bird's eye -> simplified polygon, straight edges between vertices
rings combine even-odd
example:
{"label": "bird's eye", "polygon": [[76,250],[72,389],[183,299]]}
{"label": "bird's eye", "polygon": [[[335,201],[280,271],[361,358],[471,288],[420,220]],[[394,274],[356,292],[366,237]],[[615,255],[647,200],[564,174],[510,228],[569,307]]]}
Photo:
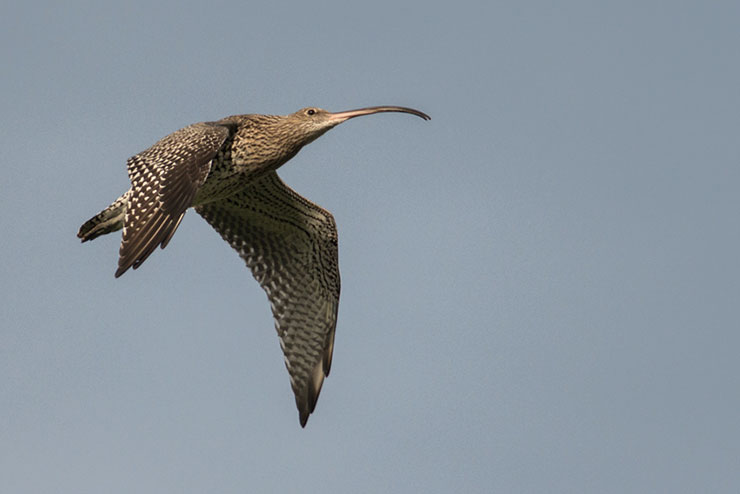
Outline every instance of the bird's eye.
{"label": "bird's eye", "polygon": [[306,115],[313,115],[317,112],[313,109],[308,109],[306,113],[308,114]]}

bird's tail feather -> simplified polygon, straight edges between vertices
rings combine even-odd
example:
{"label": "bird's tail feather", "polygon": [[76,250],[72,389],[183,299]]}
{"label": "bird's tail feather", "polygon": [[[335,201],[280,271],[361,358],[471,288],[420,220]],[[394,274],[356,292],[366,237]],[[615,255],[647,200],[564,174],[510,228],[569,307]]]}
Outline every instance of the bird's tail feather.
{"label": "bird's tail feather", "polygon": [[131,191],[128,191],[109,206],[82,225],[77,235],[84,242],[98,237],[99,236],[119,230],[124,227],[124,219],[128,202],[128,197]]}

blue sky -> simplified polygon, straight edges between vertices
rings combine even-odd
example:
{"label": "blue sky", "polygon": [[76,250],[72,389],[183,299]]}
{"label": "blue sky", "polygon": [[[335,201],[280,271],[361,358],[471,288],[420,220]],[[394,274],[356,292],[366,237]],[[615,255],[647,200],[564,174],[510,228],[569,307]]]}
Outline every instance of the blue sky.
{"label": "blue sky", "polygon": [[[616,492],[736,492],[740,483],[740,365],[738,361],[740,127],[738,6],[734,3],[623,2],[609,6],[588,2],[429,3],[428,2],[226,2],[26,3],[3,7],[0,19],[2,186],[0,225],[0,476],[7,492]],[[240,259],[198,215],[189,211],[168,249],[156,252],[141,269],[114,280],[120,237],[117,233],[80,246],[77,227],[128,188],[125,160],[181,126],[240,113],[289,113],[308,105],[335,111],[380,104],[413,106],[433,116],[429,122],[398,113],[351,120],[309,145],[279,172],[290,187],[333,212],[338,224],[342,291],[332,373],[306,429],[301,429],[266,298]]]}

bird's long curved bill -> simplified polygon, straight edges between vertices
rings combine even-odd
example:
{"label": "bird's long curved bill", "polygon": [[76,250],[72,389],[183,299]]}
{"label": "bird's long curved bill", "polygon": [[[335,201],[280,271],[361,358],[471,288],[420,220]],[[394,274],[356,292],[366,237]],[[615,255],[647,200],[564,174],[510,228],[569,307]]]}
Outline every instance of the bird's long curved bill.
{"label": "bird's long curved bill", "polygon": [[392,106],[377,106],[375,107],[369,107],[347,111],[334,113],[330,113],[329,120],[338,123],[340,123],[352,118],[360,116],[384,112],[399,112],[412,114],[424,119],[425,120],[429,120],[432,118],[420,111],[408,107]]}

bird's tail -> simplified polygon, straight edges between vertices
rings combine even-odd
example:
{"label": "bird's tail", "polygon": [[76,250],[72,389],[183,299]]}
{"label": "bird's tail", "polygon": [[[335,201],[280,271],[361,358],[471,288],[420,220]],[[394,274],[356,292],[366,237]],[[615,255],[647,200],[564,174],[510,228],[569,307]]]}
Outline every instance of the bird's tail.
{"label": "bird's tail", "polygon": [[127,207],[130,191],[127,191],[112,204],[82,225],[77,235],[84,242],[98,237],[99,236],[119,230],[124,227],[124,219]]}

